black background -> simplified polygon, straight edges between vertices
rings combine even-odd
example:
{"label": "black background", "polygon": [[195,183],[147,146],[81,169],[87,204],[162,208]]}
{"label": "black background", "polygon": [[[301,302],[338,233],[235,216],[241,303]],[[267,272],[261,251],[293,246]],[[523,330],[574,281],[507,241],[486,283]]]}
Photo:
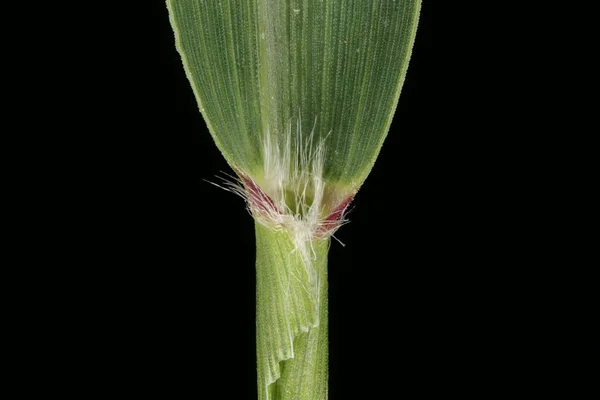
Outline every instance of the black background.
{"label": "black background", "polygon": [[[78,273],[65,272],[64,280],[71,283],[64,317],[78,327],[66,338],[82,345],[77,363],[95,366],[83,373],[90,381],[87,391],[113,393],[124,383],[131,395],[146,393],[168,398],[256,399],[254,238],[253,222],[241,199],[206,183],[222,171],[230,171],[208,133],[183,70],[163,1],[151,1],[114,11],[118,21],[104,20],[95,51],[79,61],[91,75],[82,77],[79,117],[86,136],[76,151],[81,163],[70,165],[72,189],[77,193],[62,206],[77,211],[68,244],[69,260],[79,265]],[[416,392],[423,396],[440,392],[478,395],[481,384],[501,390],[505,379],[516,383],[520,378],[502,366],[511,359],[519,329],[513,318],[529,319],[529,311],[512,315],[513,323],[503,324],[526,283],[515,269],[515,256],[526,243],[527,221],[521,220],[520,235],[510,233],[516,203],[520,201],[518,190],[504,190],[512,158],[503,154],[505,135],[503,114],[491,102],[492,85],[502,86],[501,77],[490,80],[485,71],[490,43],[451,17],[457,11],[441,2],[424,2],[412,59],[391,129],[375,166],[354,201],[349,223],[336,234],[345,247],[332,240],[329,262],[330,399],[388,399]],[[520,354],[521,364],[528,364],[528,355]],[[521,334],[518,343],[529,342]]]}

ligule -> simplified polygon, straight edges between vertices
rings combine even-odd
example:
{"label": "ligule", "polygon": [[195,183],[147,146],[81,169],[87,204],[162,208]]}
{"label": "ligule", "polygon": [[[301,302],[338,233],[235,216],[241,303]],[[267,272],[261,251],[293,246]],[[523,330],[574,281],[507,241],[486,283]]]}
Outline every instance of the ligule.
{"label": "ligule", "polygon": [[[331,236],[344,222],[344,213],[353,196],[335,191],[328,186],[323,175],[323,168],[326,152],[326,138],[316,141],[314,137],[314,130],[307,136],[300,134],[292,135],[292,126],[288,123],[288,132],[282,140],[271,136],[268,129],[263,140],[262,153],[264,175],[254,178],[242,171],[237,171],[245,190],[248,206],[254,217],[262,224],[276,230],[287,230],[299,243]],[[301,129],[299,122],[297,129]]]}

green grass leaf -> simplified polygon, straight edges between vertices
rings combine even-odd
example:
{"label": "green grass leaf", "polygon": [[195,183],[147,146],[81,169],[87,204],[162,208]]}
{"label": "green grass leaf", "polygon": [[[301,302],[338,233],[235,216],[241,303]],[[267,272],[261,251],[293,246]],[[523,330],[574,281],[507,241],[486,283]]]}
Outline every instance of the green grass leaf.
{"label": "green grass leaf", "polygon": [[370,172],[389,129],[407,69],[416,31],[421,0],[168,0],[167,4],[179,52],[202,114],[219,149],[241,180],[239,184],[226,187],[245,197],[256,221],[257,259],[257,343],[259,398],[273,400],[309,400],[327,399],[327,255],[331,236],[343,218],[343,212]]}
{"label": "green grass leaf", "polygon": [[239,0],[235,1],[169,0],[168,5],[179,51],[202,113],[217,145],[231,166],[260,181],[263,173],[263,135],[268,130],[275,137],[283,137],[291,123],[293,136],[306,135],[314,129],[316,138],[327,138],[324,171],[325,182],[349,192],[358,189],[372,168],[389,128],[404,80],[415,35],[420,5],[420,0]]}

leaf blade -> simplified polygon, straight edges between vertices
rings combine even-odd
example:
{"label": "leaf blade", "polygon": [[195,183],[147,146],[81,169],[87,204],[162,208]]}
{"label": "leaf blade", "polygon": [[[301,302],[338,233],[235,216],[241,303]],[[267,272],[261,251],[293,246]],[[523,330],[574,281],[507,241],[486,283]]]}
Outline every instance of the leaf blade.
{"label": "leaf blade", "polygon": [[259,0],[219,1],[169,0],[168,4],[179,50],[203,115],[219,149],[232,166],[243,170],[260,181],[263,158],[262,140],[266,131],[275,137],[284,137],[290,124],[294,127],[292,136],[307,136],[314,128],[317,138],[327,138],[324,177],[330,185],[348,188],[347,192],[356,191],[367,176],[374,163],[389,129],[404,80],[416,31],[421,2],[417,0],[330,1],[312,0]]}

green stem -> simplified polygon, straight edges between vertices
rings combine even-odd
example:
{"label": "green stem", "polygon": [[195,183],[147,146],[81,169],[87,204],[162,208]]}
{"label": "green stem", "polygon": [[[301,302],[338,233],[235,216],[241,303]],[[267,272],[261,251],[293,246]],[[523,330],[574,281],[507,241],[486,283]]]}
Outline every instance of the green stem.
{"label": "green stem", "polygon": [[327,257],[330,239],[314,240],[307,244],[308,251],[304,252],[295,245],[288,231],[273,231],[257,222],[256,226],[257,260],[257,344],[258,386],[259,400],[327,400],[328,360],[327,304]]}

